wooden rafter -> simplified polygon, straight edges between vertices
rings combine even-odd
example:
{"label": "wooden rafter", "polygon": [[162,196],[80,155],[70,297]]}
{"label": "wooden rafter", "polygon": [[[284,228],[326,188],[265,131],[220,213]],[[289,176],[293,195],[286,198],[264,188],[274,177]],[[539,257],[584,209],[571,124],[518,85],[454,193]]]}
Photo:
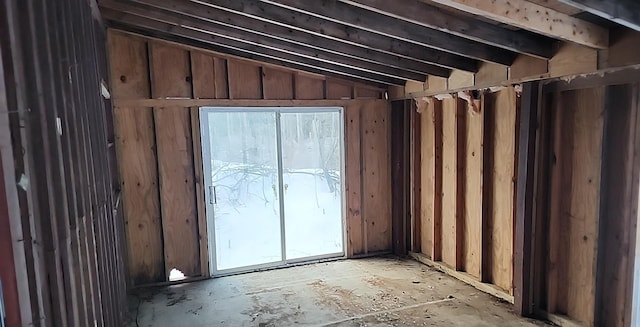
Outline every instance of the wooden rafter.
{"label": "wooden rafter", "polygon": [[100,7],[104,17],[113,27],[140,34],[211,50],[248,59],[261,61],[267,63],[329,76],[333,76],[368,84],[399,85],[404,84],[404,80],[385,76],[369,72],[365,72],[349,68],[345,68],[326,63],[311,60],[284,52],[262,48],[257,45],[217,36],[196,29],[192,29],[154,19],[116,11],[105,7]]}
{"label": "wooden rafter", "polygon": [[476,71],[478,67],[478,61],[469,58],[399,40],[324,19],[256,1],[238,0],[223,0],[209,1],[200,3],[156,0],[132,0],[135,2],[160,7],[170,6],[171,9],[188,15],[214,21],[221,21],[248,30],[304,44],[309,44],[324,49],[330,49],[346,54],[351,54],[363,59],[375,60],[377,62],[391,64],[395,62],[422,62],[422,66],[429,64],[467,71]]}
{"label": "wooden rafter", "polygon": [[605,1],[599,0],[558,0],[564,3],[591,13],[610,20],[638,31],[640,31],[640,3],[636,0],[609,0]]}
{"label": "wooden rafter", "polygon": [[[454,35],[411,23],[381,14],[339,2],[326,0],[314,1],[282,0],[261,0],[262,2],[280,6],[303,13],[312,15],[360,29],[366,30],[393,38],[407,41],[413,44],[436,49],[480,60],[506,65],[510,65],[517,55],[515,52],[474,41]],[[218,1],[207,0],[210,2],[229,2],[232,0]]]}
{"label": "wooden rafter", "polygon": [[[240,30],[218,22],[208,21],[184,15],[177,12],[171,12],[152,7],[136,5],[128,5],[117,2],[104,2],[103,7],[167,22],[185,27],[195,28],[218,37],[237,39],[269,49],[291,53],[315,61],[322,61],[344,67],[375,73],[394,78],[422,81],[426,78],[425,74],[418,72],[392,67],[377,63],[360,60],[326,51],[315,49],[305,45],[298,45],[279,39]],[[450,70],[433,65],[429,72],[439,76],[448,76]]]}
{"label": "wooden rafter", "polygon": [[520,53],[548,59],[553,55],[551,39],[526,31],[516,31],[476,19],[455,14],[418,0],[398,0],[394,1],[382,0],[339,0],[345,3],[371,10],[419,25],[437,30]]}
{"label": "wooden rafter", "polygon": [[607,49],[609,42],[609,34],[607,29],[591,23],[542,6],[525,0],[494,0],[490,1],[482,0],[430,0],[456,9],[490,18],[499,22],[515,26],[552,37],[599,49]]}

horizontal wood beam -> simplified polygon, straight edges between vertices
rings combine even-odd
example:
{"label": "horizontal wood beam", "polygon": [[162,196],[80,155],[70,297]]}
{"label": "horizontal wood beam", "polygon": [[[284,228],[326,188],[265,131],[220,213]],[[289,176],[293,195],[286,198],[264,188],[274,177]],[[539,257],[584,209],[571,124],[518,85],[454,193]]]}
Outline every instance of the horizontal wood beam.
{"label": "horizontal wood beam", "polygon": [[366,58],[390,65],[397,62],[397,67],[408,66],[416,66],[415,62],[420,62],[423,70],[429,68],[423,65],[436,65],[444,67],[468,71],[475,71],[478,67],[478,61],[469,58],[391,38],[378,34],[362,30],[309,15],[252,0],[220,0],[197,3],[193,2],[169,2],[162,0],[132,0],[138,3],[167,8],[187,15],[225,23],[268,36],[282,38],[298,44],[304,44],[327,50],[337,51],[343,54],[351,54],[366,61]]}
{"label": "horizontal wood beam", "polygon": [[320,62],[311,61],[305,58],[278,51],[267,49],[254,45],[235,40],[218,37],[199,31],[147,18],[119,12],[103,7],[101,9],[104,17],[112,27],[148,36],[231,55],[247,59],[260,61],[266,63],[339,78],[376,86],[385,85],[401,85],[404,80],[346,68]]}
{"label": "horizontal wood beam", "polygon": [[516,57],[515,52],[474,41],[422,26],[414,24],[381,14],[343,3],[329,0],[304,1],[292,0],[260,0],[264,2],[280,6],[300,12],[317,16],[329,20],[357,28],[362,29],[415,44],[440,50],[480,60],[506,65],[510,65]]}
{"label": "horizontal wood beam", "polygon": [[450,7],[476,15],[484,16],[499,22],[525,29],[551,37],[599,49],[607,49],[609,44],[609,33],[607,29],[589,22],[576,18],[526,0],[494,0],[490,1],[482,0],[430,0]]}
{"label": "horizontal wood beam", "polygon": [[640,32],[640,3],[636,0],[563,0],[559,0],[559,1],[601,17],[615,22]]}
{"label": "horizontal wood beam", "polygon": [[[425,81],[426,76],[422,73],[386,66],[382,64],[359,60],[330,52],[315,49],[301,45],[296,45],[281,39],[267,37],[247,31],[240,30],[229,25],[188,16],[175,12],[171,12],[142,5],[128,5],[117,2],[104,2],[102,7],[162,21],[185,27],[190,27],[218,37],[233,38],[279,51],[289,52],[314,61],[322,61],[326,63],[332,63],[338,66],[374,73],[394,78],[409,80]],[[441,67],[434,66],[432,70],[438,76],[449,74],[449,70]]]}
{"label": "horizontal wood beam", "polygon": [[517,31],[482,21],[477,19],[456,14],[418,0],[397,0],[393,1],[383,0],[339,0],[346,3],[393,17],[415,24],[434,29],[516,52],[547,59],[553,55],[553,40],[543,36],[523,30]]}
{"label": "horizontal wood beam", "polygon": [[[349,99],[345,100],[273,100],[219,99],[177,99],[173,98],[169,99],[123,99],[115,98],[113,101],[114,106],[119,107],[141,108],[142,107],[182,107],[186,108],[193,107],[211,106],[234,107],[318,107],[347,106],[352,100]],[[373,99],[359,99],[357,100],[366,103],[387,100]]]}

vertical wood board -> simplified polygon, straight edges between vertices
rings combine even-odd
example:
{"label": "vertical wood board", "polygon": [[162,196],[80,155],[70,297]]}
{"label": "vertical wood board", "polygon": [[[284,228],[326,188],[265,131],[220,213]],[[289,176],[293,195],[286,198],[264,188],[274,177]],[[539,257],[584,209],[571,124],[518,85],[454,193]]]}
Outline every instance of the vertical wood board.
{"label": "vertical wood board", "polygon": [[389,115],[389,103],[381,101],[367,102],[368,106],[362,109],[362,136],[363,194],[364,198],[363,202],[366,227],[367,250],[370,252],[391,250],[391,201],[390,151],[389,142],[390,138]]}
{"label": "vertical wood board", "polygon": [[261,68],[258,66],[247,62],[235,60],[228,60],[227,63],[228,74],[229,96],[230,99],[262,99],[262,83]]}
{"label": "vertical wood board", "polygon": [[293,74],[289,72],[265,67],[263,70],[263,89],[264,99],[274,100],[275,99],[294,99],[294,96]]}
{"label": "vertical wood board", "polygon": [[216,98],[214,58],[207,54],[195,51],[191,51],[191,70],[193,89],[193,98]]}
{"label": "vertical wood board", "polygon": [[349,105],[345,109],[345,120],[346,168],[345,170],[347,211],[346,215],[347,223],[348,245],[349,256],[364,254],[366,247],[364,236],[366,235],[363,219],[362,203],[361,138],[361,115],[362,103]]}
{"label": "vertical wood board", "polygon": [[449,266],[455,269],[457,268],[457,227],[457,200],[457,132],[456,123],[457,99],[443,99],[442,116],[442,129],[443,133],[442,154],[442,261]]}
{"label": "vertical wood board", "polygon": [[469,108],[465,112],[467,122],[464,141],[466,144],[466,158],[464,174],[464,204],[465,246],[464,250],[465,256],[465,271],[471,275],[479,279],[481,278],[482,246],[482,196],[483,144],[483,112],[480,101],[474,100],[481,111],[478,113]]}

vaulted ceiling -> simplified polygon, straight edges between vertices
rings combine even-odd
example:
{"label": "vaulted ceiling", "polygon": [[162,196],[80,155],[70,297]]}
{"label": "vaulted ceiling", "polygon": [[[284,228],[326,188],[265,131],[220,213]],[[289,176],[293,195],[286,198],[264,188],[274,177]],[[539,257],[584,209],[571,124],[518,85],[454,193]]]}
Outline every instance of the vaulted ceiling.
{"label": "vaulted ceiling", "polygon": [[640,31],[640,3],[633,0],[395,0],[121,0],[100,0],[99,5],[103,16],[112,27],[204,48],[223,53],[307,71],[346,78],[377,85],[403,85],[408,80],[424,81],[427,75],[446,77],[454,70],[476,72],[481,62],[490,62],[509,66],[519,54],[546,59],[552,58],[557,42],[571,42],[598,49],[607,49],[611,24],[591,23],[596,16]]}

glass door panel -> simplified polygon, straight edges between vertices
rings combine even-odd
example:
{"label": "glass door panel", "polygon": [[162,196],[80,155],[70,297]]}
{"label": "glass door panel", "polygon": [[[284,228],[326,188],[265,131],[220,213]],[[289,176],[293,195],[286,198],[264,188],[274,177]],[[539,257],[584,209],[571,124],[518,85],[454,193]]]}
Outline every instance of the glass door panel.
{"label": "glass door panel", "polygon": [[341,166],[342,141],[341,128],[342,120],[340,111],[323,111],[319,112],[282,112],[280,118],[282,146],[283,188],[286,260],[293,260],[303,258],[334,255],[343,253],[342,185]]}
{"label": "glass door panel", "polygon": [[[213,243],[215,254],[212,259],[214,271],[226,270],[260,265],[282,261],[281,218],[279,193],[278,150],[275,112],[224,112],[214,111],[210,108],[202,108],[207,126],[203,126],[203,144],[205,161],[205,184],[208,191],[208,210],[213,216]],[[208,159],[205,146],[208,142],[210,146]]]}

